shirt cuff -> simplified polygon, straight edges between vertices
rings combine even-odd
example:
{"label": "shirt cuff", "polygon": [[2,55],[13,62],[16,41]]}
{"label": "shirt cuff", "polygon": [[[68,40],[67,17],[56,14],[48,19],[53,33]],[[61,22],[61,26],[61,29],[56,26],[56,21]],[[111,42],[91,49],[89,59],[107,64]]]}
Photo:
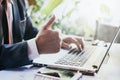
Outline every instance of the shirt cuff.
{"label": "shirt cuff", "polygon": [[30,60],[32,60],[39,56],[39,55],[36,44],[35,39],[34,37],[33,39],[31,39],[27,41],[28,47],[28,56]]}

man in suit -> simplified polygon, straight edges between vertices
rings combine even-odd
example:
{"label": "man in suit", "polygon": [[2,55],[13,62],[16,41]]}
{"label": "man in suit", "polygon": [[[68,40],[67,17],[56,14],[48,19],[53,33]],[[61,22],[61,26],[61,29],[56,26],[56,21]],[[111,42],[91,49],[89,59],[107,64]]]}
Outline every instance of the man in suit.
{"label": "man in suit", "polygon": [[41,30],[39,32],[38,30],[33,24],[30,18],[27,14],[24,0],[0,0],[0,69],[3,69],[14,68],[18,67],[32,63],[32,60],[42,53],[54,53],[59,51],[60,49],[60,47],[65,47],[63,48],[71,49],[70,43],[75,43],[80,51],[83,47],[83,41],[82,39],[78,37],[74,38],[70,37],[67,37],[61,40],[59,37],[59,33],[50,29],[55,19],[55,16],[53,15],[48,22],[41,26]]}

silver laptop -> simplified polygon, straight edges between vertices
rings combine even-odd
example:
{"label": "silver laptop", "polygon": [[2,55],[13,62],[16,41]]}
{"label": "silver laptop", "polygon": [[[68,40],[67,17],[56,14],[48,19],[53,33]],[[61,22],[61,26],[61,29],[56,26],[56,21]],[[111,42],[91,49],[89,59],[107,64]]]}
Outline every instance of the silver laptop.
{"label": "silver laptop", "polygon": [[111,42],[107,47],[101,46],[86,45],[83,51],[80,52],[75,49],[75,48],[69,51],[67,50],[61,49],[60,52],[53,54],[42,54],[37,58],[33,61],[33,64],[36,66],[45,66],[50,68],[70,70],[79,71],[83,73],[90,74],[92,73],[93,74],[97,72],[98,72],[106,57],[107,56],[110,49],[112,45],[116,39],[116,38],[118,35],[120,31],[120,26],[115,32],[115,33]]}

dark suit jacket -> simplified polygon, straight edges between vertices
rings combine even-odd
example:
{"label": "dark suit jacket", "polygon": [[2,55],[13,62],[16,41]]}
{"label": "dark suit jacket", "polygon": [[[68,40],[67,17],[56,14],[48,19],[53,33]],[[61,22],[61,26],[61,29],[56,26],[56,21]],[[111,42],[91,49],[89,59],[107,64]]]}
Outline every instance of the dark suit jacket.
{"label": "dark suit jacket", "polygon": [[[28,58],[27,42],[21,42],[21,41],[30,39],[34,37],[35,37],[38,32],[38,30],[36,29],[31,21],[30,17],[27,14],[25,5],[24,0],[13,0],[13,8],[12,6],[13,12],[13,24],[12,28],[13,28],[12,30],[13,34],[13,43],[15,44],[11,45],[8,45],[8,33],[7,24],[8,26],[6,18],[6,16],[3,8],[2,24],[4,36],[4,44],[0,44],[0,69],[12,68],[21,66],[27,64],[31,63],[31,62]],[[4,9],[4,4],[3,7]]]}

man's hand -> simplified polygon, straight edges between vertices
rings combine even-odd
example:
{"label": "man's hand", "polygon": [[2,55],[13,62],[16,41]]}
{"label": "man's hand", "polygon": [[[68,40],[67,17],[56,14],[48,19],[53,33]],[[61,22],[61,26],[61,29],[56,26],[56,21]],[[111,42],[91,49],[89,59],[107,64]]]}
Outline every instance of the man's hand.
{"label": "man's hand", "polygon": [[82,38],[75,36],[71,36],[69,37],[65,37],[62,41],[62,47],[69,50],[73,47],[69,44],[75,44],[77,46],[78,50],[81,50],[79,51],[83,50],[84,46],[84,40]]}
{"label": "man's hand", "polygon": [[61,46],[60,45],[61,41],[59,37],[59,33],[56,31],[54,31],[50,29],[55,19],[55,16],[53,15],[48,22],[44,25],[42,27],[41,31],[39,31],[38,35],[36,37],[36,43],[38,50],[39,53],[55,53],[59,51]]}

